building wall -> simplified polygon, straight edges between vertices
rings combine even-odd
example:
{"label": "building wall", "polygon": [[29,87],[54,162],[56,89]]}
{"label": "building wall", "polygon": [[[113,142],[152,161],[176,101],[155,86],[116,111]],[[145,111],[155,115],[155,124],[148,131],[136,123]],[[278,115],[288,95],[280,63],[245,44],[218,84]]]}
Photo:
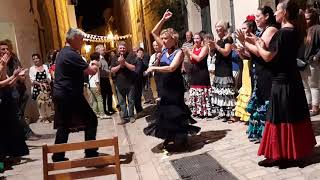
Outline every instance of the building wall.
{"label": "building wall", "polygon": [[214,35],[216,35],[215,26],[216,23],[221,20],[232,23],[231,22],[231,13],[230,4],[230,0],[211,0],[209,1],[210,5],[211,21],[212,31]]}
{"label": "building wall", "polygon": [[190,0],[186,2],[187,13],[188,17],[188,30],[194,32],[198,32],[202,30],[201,15],[201,10],[200,6]]}
{"label": "building wall", "polygon": [[161,18],[158,14],[156,10],[160,2],[159,0],[152,0],[154,1],[147,0],[143,0],[143,4],[144,20],[145,34],[146,42],[145,49],[148,50],[149,54],[153,52],[152,41],[154,40],[151,34],[151,32],[155,26]]}
{"label": "building wall", "polygon": [[[120,32],[118,32],[118,35],[130,34],[130,32],[133,36],[132,29],[132,24],[131,20],[130,5],[131,5],[129,0],[115,0],[114,3],[114,10],[116,21],[116,22],[119,26]],[[133,38],[126,40],[127,46],[128,48],[133,46]]]}
{"label": "building wall", "polygon": [[[247,16],[250,15],[255,14],[259,6],[259,0],[250,0],[250,3],[247,3],[247,0],[233,0],[234,5],[235,23],[235,29],[240,28],[241,24],[245,21]],[[242,4],[246,4],[245,6]]]}

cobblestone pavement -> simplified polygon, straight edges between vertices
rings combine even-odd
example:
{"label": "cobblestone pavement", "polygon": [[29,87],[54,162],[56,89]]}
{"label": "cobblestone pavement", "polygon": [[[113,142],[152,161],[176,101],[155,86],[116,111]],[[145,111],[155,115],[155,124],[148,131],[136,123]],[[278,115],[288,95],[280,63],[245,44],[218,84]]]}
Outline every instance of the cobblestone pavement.
{"label": "cobblestone pavement", "polygon": [[[240,123],[229,124],[216,120],[199,120],[197,125],[202,128],[201,134],[189,139],[191,146],[187,151],[174,154],[167,156],[162,153],[156,151],[157,147],[162,141],[152,137],[148,137],[143,134],[143,129],[147,123],[145,118],[141,118],[134,123],[129,123],[124,126],[117,126],[113,129],[113,123],[112,119],[100,119],[99,123],[97,139],[109,138],[118,133],[121,158],[122,178],[125,180],[173,180],[180,179],[178,174],[170,163],[171,160],[207,152],[221,164],[225,168],[241,180],[247,179],[262,180],[276,180],[280,179],[301,180],[309,180],[320,179],[320,148],[319,143],[309,165],[303,168],[293,167],[294,168],[280,169],[275,167],[269,168],[259,167],[256,163],[264,158],[256,156],[259,145],[248,141],[246,134],[246,126]],[[41,146],[44,144],[53,144],[55,132],[52,128],[52,124],[35,123],[31,125],[32,129],[37,133],[44,135],[42,139],[38,141],[27,141],[30,148],[30,155],[25,157],[20,165],[14,166],[12,170],[6,171],[3,179],[14,180],[38,180],[42,179],[42,159]],[[320,116],[317,116],[312,119],[318,143],[320,141]],[[83,132],[70,134],[69,142],[76,142],[83,141],[84,137]],[[67,157],[71,158],[80,158],[84,156],[83,151],[76,151],[71,153],[67,153]],[[90,179],[95,179],[112,180],[116,178],[112,175]],[[111,149],[102,149],[98,150],[102,153],[108,153]],[[118,115],[114,115],[113,118],[116,122],[119,121]]]}

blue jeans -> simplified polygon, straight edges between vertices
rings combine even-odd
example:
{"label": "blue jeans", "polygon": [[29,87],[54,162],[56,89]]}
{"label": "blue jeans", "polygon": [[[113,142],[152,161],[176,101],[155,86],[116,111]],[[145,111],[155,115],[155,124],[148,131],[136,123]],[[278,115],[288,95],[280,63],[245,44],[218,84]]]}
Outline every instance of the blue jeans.
{"label": "blue jeans", "polygon": [[[117,87],[118,101],[119,104],[121,109],[120,116],[122,118],[129,118],[134,116],[134,85],[131,86],[127,88],[119,87]],[[127,103],[128,101],[128,105]]]}

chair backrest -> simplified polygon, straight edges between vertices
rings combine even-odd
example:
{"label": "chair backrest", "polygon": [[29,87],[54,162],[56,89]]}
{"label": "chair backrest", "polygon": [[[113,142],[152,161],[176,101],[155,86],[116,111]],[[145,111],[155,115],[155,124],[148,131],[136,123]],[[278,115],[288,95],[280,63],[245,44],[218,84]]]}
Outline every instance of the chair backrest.
{"label": "chair backrest", "polygon": [[[116,174],[117,180],[121,180],[121,175],[120,162],[118,141],[118,137],[113,137],[112,139],[108,139],[89,141],[74,143],[63,144],[49,145],[51,146],[45,145],[42,146],[43,158],[43,172],[44,180],[66,180],[87,178],[99,176],[112,174]],[[74,160],[58,162],[48,163],[48,153],[56,153],[68,151],[72,151],[85,149],[89,149],[103,147],[109,147],[113,145],[114,151],[114,155],[108,155],[91,158],[78,159]],[[74,168],[85,167],[103,166],[104,165],[110,165],[102,168],[98,168],[79,171],[75,171],[59,173],[48,173],[51,171],[66,170]]]}

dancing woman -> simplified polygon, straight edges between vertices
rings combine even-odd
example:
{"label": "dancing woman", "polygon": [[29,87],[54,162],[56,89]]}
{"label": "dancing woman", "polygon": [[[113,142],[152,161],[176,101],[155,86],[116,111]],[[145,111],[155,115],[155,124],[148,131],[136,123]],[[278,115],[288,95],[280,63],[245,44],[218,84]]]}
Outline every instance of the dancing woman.
{"label": "dancing woman", "polygon": [[303,18],[300,18],[298,5],[291,0],[282,0],[277,6],[277,10],[275,14],[277,22],[281,23],[281,28],[271,39],[268,49],[265,49],[264,41],[259,39],[254,39],[258,52],[265,61],[271,63],[272,79],[272,83],[270,103],[270,108],[267,115],[267,119],[263,137],[259,148],[258,155],[264,155],[266,159],[260,162],[259,165],[264,166],[276,165],[279,162],[288,162],[289,160],[298,161],[313,153],[316,142],[311,123],[309,111],[304,89],[299,71],[297,67],[296,61],[298,49],[304,40],[306,29],[302,26],[305,22]]}
{"label": "dancing woman", "polygon": [[178,33],[171,28],[165,29],[161,31],[163,24],[172,17],[172,13],[167,10],[164,14],[162,19],[158,23],[152,31],[152,34],[157,42],[162,48],[162,52],[160,60],[160,66],[152,66],[148,68],[147,73],[155,72],[159,73],[159,96],[161,99],[158,105],[155,119],[149,123],[148,127],[144,128],[144,133],[159,138],[164,139],[163,148],[166,149],[169,142],[173,142],[179,145],[186,145],[188,134],[195,134],[199,132],[201,128],[189,124],[197,122],[191,117],[191,112],[184,101],[184,90],[183,79],[181,73],[181,65],[183,61],[183,52],[178,47]]}

